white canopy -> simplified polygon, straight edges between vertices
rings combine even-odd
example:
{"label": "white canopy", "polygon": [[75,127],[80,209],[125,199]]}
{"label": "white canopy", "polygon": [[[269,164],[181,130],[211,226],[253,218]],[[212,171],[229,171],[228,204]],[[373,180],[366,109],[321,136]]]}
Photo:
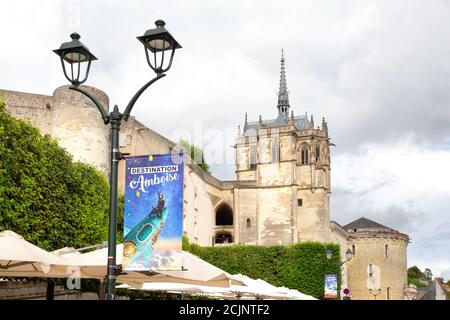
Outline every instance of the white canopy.
{"label": "white canopy", "polygon": [[[125,272],[118,276],[118,281],[124,283],[132,284],[132,286],[138,286],[145,282],[164,282],[192,284],[221,287],[227,287],[231,284],[243,284],[240,280],[234,279],[226,272],[206,262],[194,255],[183,250],[182,255],[183,271],[168,271],[160,270],[152,272],[135,271]],[[79,268],[79,273],[80,277],[85,278],[104,279],[107,271],[107,248],[103,248],[94,251],[79,255],[72,256],[64,259],[55,269],[62,269],[68,266],[72,268]],[[120,265],[122,261],[123,243],[116,246],[117,264]]]}
{"label": "white canopy", "polygon": [[255,280],[243,275],[239,274],[232,276],[233,278],[242,281],[243,285],[231,285],[229,288],[185,284],[179,283],[146,282],[132,286],[124,284],[117,287],[118,288],[124,288],[149,291],[162,291],[172,293],[195,295],[214,297],[221,299],[270,299],[297,300],[316,300],[314,297],[300,293],[299,291],[282,287],[276,287],[260,279]]}
{"label": "white canopy", "polygon": [[47,276],[52,277],[50,271],[53,265],[60,264],[62,260],[61,258],[34,245],[27,241],[21,236],[9,230],[0,232],[0,276],[17,276],[21,277],[38,276]]}

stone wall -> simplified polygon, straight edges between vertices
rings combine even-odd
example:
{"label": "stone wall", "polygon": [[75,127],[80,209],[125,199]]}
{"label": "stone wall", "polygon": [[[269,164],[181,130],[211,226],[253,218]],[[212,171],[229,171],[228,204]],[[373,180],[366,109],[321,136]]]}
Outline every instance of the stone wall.
{"label": "stone wall", "polygon": [[[408,237],[402,234],[393,232],[373,233],[368,232],[360,234],[350,234],[350,245],[355,247],[355,252],[354,256],[348,263],[348,279],[352,299],[359,300],[374,300],[379,288],[380,292],[376,297],[377,300],[404,300],[404,289],[407,285],[407,251]],[[372,289],[372,295],[368,289]],[[388,246],[386,255],[386,245]]]}
{"label": "stone wall", "polygon": [[39,128],[42,134],[51,134],[52,130],[52,123],[53,97],[51,96],[26,93],[6,90],[0,90],[0,100],[3,100],[9,113],[16,118],[29,120],[35,127]]}

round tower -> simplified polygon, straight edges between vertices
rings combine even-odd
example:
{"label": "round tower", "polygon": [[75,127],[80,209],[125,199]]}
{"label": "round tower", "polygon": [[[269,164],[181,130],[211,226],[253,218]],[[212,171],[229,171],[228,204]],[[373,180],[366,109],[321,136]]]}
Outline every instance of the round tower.
{"label": "round tower", "polygon": [[407,285],[407,246],[409,242],[409,236],[365,218],[361,218],[344,227],[349,235],[349,245],[354,255],[352,259],[347,262],[348,272],[348,286],[350,290],[352,299],[359,300],[404,300],[404,290]]}
{"label": "round tower", "polygon": [[[75,161],[79,161],[91,164],[106,173],[109,171],[110,163],[110,153],[109,148],[110,134],[107,126],[105,126],[98,110],[91,100],[80,93],[69,89],[69,86],[63,86],[56,89],[53,94],[52,131],[51,135],[58,140],[60,145],[73,155]],[[109,98],[103,91],[89,86],[81,86],[86,90],[97,98],[108,111],[109,107]]]}

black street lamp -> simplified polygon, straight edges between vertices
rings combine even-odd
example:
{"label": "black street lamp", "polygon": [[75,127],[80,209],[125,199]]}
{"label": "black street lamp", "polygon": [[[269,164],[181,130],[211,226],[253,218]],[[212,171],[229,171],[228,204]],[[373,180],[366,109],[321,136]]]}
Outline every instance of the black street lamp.
{"label": "black street lamp", "polygon": [[[346,253],[345,254],[346,258],[343,262],[339,264],[339,269],[341,269],[341,268],[346,262],[351,260],[353,256],[353,253],[351,249],[347,249]],[[327,260],[331,260],[333,256],[333,254],[332,250],[328,249],[326,251],[326,256]],[[339,278],[341,278],[341,274],[339,272]]]}
{"label": "black street lamp", "polygon": [[[164,26],[166,24],[161,20],[156,20],[156,28],[147,30],[143,36],[137,37],[144,45],[147,61],[151,69],[156,73],[156,77],[145,84],[141,89],[137,91],[128,104],[124,112],[120,113],[117,105],[114,106],[113,111],[108,114],[100,102],[90,93],[79,86],[87,80],[90,70],[91,62],[98,59],[89,51],[87,47],[80,42],[80,35],[76,33],[71,34],[71,41],[62,44],[59,49],[53,51],[60,57],[63,70],[65,76],[72,85],[69,89],[77,91],[85,95],[93,102],[100,112],[105,125],[111,124],[111,164],[110,187],[109,229],[107,271],[107,300],[114,300],[115,292],[116,278],[120,271],[116,264],[116,244],[117,222],[118,188],[118,162],[124,158],[119,149],[119,133],[122,120],[127,121],[134,105],[142,93],[152,84],[166,75],[165,73],[170,69],[173,59],[175,50],[181,47],[179,43],[174,39]],[[164,63],[165,51],[171,51],[170,58]],[[84,77],[80,79],[82,68],[86,65]],[[149,52],[153,53],[153,59],[150,59]]]}

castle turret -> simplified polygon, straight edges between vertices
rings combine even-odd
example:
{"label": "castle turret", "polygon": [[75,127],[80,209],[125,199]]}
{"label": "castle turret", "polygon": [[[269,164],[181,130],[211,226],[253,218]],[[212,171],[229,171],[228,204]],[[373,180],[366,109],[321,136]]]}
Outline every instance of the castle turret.
{"label": "castle turret", "polygon": [[[109,127],[104,125],[99,112],[93,103],[85,96],[68,88],[68,86],[63,86],[56,89],[53,94],[52,119],[53,126],[51,135],[59,141],[59,145],[63,147],[71,153],[75,160],[92,164],[105,172],[109,172],[110,162],[109,131]],[[107,95],[103,92],[95,88],[87,86],[81,86],[92,94],[107,108],[109,107],[109,100]]]}
{"label": "castle turret", "polygon": [[408,235],[404,234],[366,218],[362,217],[343,227],[348,233],[349,237],[349,247],[353,252],[353,256],[351,260],[347,262],[348,274],[348,285],[351,293],[352,299],[365,300],[385,300],[404,300],[404,290],[407,285],[407,247],[409,240]]}

